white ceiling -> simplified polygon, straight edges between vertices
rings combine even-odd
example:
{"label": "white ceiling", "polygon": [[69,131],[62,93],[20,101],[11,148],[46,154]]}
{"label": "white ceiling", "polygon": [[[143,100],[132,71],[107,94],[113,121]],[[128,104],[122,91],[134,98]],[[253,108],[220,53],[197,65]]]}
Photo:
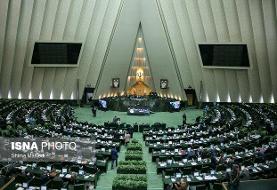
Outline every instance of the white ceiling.
{"label": "white ceiling", "polygon": [[[168,78],[170,87],[168,91],[163,91],[157,88],[158,93],[169,96],[186,98],[183,89],[190,85],[196,89],[198,97],[200,92],[200,83],[202,79],[204,88],[203,93],[204,101],[240,101],[248,102],[250,98],[254,102],[272,102],[277,99],[277,0],[57,0],[0,0],[0,97],[5,98],[40,98],[67,99],[76,98],[77,80],[79,78],[80,92],[88,84],[96,88],[96,97],[113,93],[110,87],[112,78],[119,77],[123,88],[126,79],[134,45],[137,30],[140,22],[142,23],[146,46],[156,88],[161,78]],[[78,68],[35,68],[29,66],[33,47],[35,41],[77,41],[83,43],[83,50]],[[197,47],[197,43],[247,43],[251,64],[250,70],[202,69]]]}

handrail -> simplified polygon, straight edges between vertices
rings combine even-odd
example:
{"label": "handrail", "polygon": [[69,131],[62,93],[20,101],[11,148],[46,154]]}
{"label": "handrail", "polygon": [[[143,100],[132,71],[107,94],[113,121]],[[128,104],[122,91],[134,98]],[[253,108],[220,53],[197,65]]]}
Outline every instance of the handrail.
{"label": "handrail", "polygon": [[227,182],[223,182],[221,183],[224,190],[228,190],[227,184],[229,184]]}
{"label": "handrail", "polygon": [[[249,180],[240,181],[240,183],[252,182],[263,181],[268,181],[277,180],[277,178],[271,178],[267,179],[263,179]],[[226,182],[222,182],[222,188],[223,186],[224,190],[228,190],[228,186],[227,188],[228,183]]]}
{"label": "handrail", "polygon": [[5,185],[0,188],[0,190],[3,190],[7,187],[14,181],[16,177],[14,175]]}

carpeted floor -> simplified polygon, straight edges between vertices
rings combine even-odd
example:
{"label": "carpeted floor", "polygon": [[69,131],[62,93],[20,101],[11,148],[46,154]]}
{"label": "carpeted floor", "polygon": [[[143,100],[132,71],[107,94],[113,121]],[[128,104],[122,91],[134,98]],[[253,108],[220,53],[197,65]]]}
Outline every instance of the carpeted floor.
{"label": "carpeted floor", "polygon": [[[122,122],[132,124],[136,122],[139,123],[150,123],[152,124],[156,122],[166,123],[168,127],[169,126],[176,126],[182,124],[182,116],[185,111],[187,118],[187,123],[193,123],[198,116],[202,115],[202,110],[196,109],[187,109],[183,111],[174,113],[162,112],[152,114],[149,116],[130,116],[126,114],[128,113],[123,112],[109,111],[105,112],[101,111],[97,111],[97,117],[92,117],[90,107],[76,107],[75,110],[75,115],[79,121],[86,121],[97,124],[102,124],[106,121],[111,121],[114,116],[120,117]],[[139,142],[143,144],[144,160],[146,161],[147,165],[148,190],[162,190],[163,188],[162,178],[161,175],[157,175],[156,170],[156,164],[150,160],[152,160],[151,155],[148,151],[148,148],[146,147],[142,137],[142,133],[134,133],[133,138],[138,140]],[[113,179],[116,175],[116,169],[111,170],[111,163],[109,163],[108,171],[100,176],[99,180],[97,184],[96,190],[112,190],[112,185]],[[120,152],[119,157],[119,161],[125,159],[125,155],[126,147],[122,146]]]}
{"label": "carpeted floor", "polygon": [[102,124],[106,121],[112,121],[113,117],[116,116],[121,118],[121,122],[123,122],[131,124],[135,123],[135,122],[140,124],[144,123],[148,123],[152,124],[156,122],[162,122],[167,124],[167,126],[176,126],[182,124],[182,116],[184,112],[186,113],[187,117],[187,121],[188,123],[192,123],[194,122],[196,117],[200,115],[202,115],[202,110],[198,109],[187,109],[183,111],[170,113],[168,112],[157,112],[148,116],[133,116],[127,115],[127,112],[109,111],[105,112],[101,111],[97,111],[97,115],[94,119],[91,112],[90,107],[76,107],[75,109],[76,116],[77,116],[79,121],[86,121],[97,124]]}

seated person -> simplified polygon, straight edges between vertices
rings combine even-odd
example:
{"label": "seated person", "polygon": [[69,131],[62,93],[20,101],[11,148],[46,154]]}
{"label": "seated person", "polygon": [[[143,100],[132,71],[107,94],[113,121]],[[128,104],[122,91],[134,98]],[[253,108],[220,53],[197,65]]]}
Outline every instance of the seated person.
{"label": "seated person", "polygon": [[199,157],[203,157],[204,151],[203,152],[203,147],[199,147],[199,149],[194,152],[196,152],[196,156]]}
{"label": "seated person", "polygon": [[266,149],[264,145],[261,146],[263,147],[258,148],[257,151],[258,151],[257,154],[258,156],[264,158]]}
{"label": "seated person", "polygon": [[240,176],[241,180],[250,180],[250,174],[248,169],[244,168],[243,170],[242,168],[241,175]]}
{"label": "seated person", "polygon": [[240,178],[240,172],[239,165],[234,164],[232,169],[231,173],[227,173],[228,184],[229,188],[227,189],[234,190],[238,190],[239,186]]}
{"label": "seated person", "polygon": [[184,154],[185,156],[186,151],[185,153],[185,149],[184,151],[181,147],[179,150],[179,154],[183,156]]}
{"label": "seated person", "polygon": [[191,148],[188,148],[187,155],[187,159],[190,159],[194,157],[195,155],[194,149],[193,151]]}
{"label": "seated person", "polygon": [[275,151],[273,147],[272,146],[272,145],[269,145],[267,149],[265,150],[264,154],[271,154],[275,153],[276,149]]}
{"label": "seated person", "polygon": [[4,118],[0,116],[0,129],[6,129],[6,122]]}
{"label": "seated person", "polygon": [[52,178],[56,177],[58,173],[57,173],[55,168],[52,168],[51,172],[49,173],[49,177]]}
{"label": "seated person", "polygon": [[178,182],[175,184],[174,185],[175,189],[178,190],[185,190],[189,189],[189,185],[187,181],[186,181],[183,177],[180,182]]}
{"label": "seated person", "polygon": [[113,121],[113,123],[117,123],[118,118],[116,117],[118,116],[114,116]]}
{"label": "seated person", "polygon": [[232,155],[231,157],[226,159],[226,165],[230,167],[234,164],[235,160],[235,157]]}
{"label": "seated person", "polygon": [[218,164],[225,164],[226,160],[226,159],[223,152],[221,152],[218,162]]}

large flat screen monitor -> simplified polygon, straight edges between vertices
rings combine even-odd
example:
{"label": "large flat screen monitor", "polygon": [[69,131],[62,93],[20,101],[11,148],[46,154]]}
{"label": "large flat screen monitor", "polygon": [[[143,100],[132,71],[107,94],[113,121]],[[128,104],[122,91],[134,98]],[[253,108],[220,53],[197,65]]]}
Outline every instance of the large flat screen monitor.
{"label": "large flat screen monitor", "polygon": [[180,101],[172,101],[174,102],[170,102],[171,107],[176,110],[180,109],[180,105],[181,105]]}
{"label": "large flat screen monitor", "polygon": [[250,66],[248,54],[247,45],[245,44],[199,44],[199,50],[203,65],[203,67],[220,68],[249,68]]}
{"label": "large flat screen monitor", "polygon": [[107,101],[105,100],[99,100],[99,103],[101,107],[102,108],[106,109],[107,107]]}
{"label": "large flat screen monitor", "polygon": [[34,45],[33,53],[31,63],[32,66],[36,66],[41,67],[41,66],[50,67],[73,66],[77,66],[81,49],[82,45],[82,43],[74,43],[52,42],[36,42]]}

